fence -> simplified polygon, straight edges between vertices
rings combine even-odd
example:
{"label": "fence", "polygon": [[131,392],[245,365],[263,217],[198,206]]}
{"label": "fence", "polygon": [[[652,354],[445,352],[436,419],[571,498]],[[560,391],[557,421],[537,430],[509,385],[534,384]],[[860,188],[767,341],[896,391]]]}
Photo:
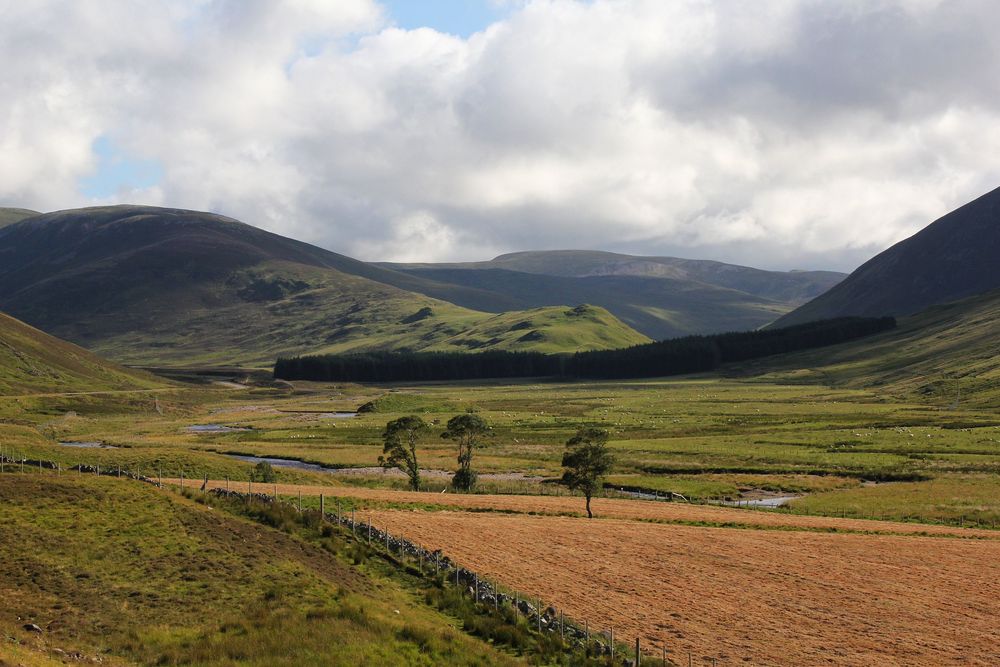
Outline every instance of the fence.
{"label": "fence", "polygon": [[[643,647],[638,637],[629,646],[616,639],[613,628],[591,630],[589,623],[575,621],[553,606],[544,604],[538,596],[529,596],[506,590],[490,579],[453,561],[439,550],[432,551],[399,535],[395,536],[367,521],[356,519],[355,512],[326,512],[326,496],[320,495],[320,514],[323,520],[338,526],[357,540],[403,562],[407,559],[418,563],[421,575],[440,577],[466,594],[484,611],[497,613],[512,608],[517,618],[524,617],[529,627],[540,633],[556,634],[568,652],[583,651],[592,657],[605,658],[612,664],[628,667],[644,664],[677,664],[667,661],[667,647],[657,647],[661,658],[651,663],[651,653],[643,654]],[[85,474],[139,481],[165,489],[160,473],[155,476],[144,475],[140,469],[82,464],[65,467],[56,462],[0,455],[0,472],[41,471],[81,475]],[[302,512],[300,496],[298,503],[278,497],[277,493],[263,493],[253,489],[269,488],[269,484],[247,482],[247,492],[224,488],[208,488],[208,477],[185,479],[183,472],[180,476],[181,490],[202,490],[217,496],[264,503],[284,503]]]}

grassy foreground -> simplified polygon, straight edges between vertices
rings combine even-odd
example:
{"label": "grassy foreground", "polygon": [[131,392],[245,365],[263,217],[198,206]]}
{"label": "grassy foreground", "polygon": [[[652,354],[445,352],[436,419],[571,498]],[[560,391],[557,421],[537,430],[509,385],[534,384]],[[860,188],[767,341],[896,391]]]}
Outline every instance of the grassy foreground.
{"label": "grassy foreground", "polygon": [[[210,500],[194,501],[144,484],[89,476],[8,473],[0,476],[0,617],[0,662],[41,665],[64,659],[126,664],[356,665],[360,664],[469,665],[514,664],[520,660],[462,632],[454,619],[427,605],[411,586],[376,565],[357,565],[348,544],[334,533],[314,533],[310,540],[291,525],[279,530],[234,515]],[[39,625],[41,634],[22,629],[25,622]]]}

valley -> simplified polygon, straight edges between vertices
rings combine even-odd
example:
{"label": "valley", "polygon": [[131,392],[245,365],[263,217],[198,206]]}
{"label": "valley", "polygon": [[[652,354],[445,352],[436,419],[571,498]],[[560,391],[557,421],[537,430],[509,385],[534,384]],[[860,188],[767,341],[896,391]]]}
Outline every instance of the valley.
{"label": "valley", "polygon": [[[451,266],[367,264],[216,216],[170,209],[114,207],[29,216],[0,230],[0,305],[46,325],[47,332],[0,314],[0,593],[0,656],[29,666],[86,660],[122,664],[625,664],[637,641],[645,658],[675,665],[798,664],[985,665],[997,663],[997,549],[1000,544],[999,291],[989,290],[880,323],[835,321],[794,330],[690,339],[675,346],[647,346],[639,310],[627,311],[608,288],[689,300],[670,320],[703,332],[714,328],[697,308],[745,328],[758,325],[720,306],[719,294],[745,309],[750,293],[773,318],[840,277],[820,272],[767,273],[733,266],[595,253],[518,253],[489,263]],[[288,380],[268,368],[284,353],[437,352],[440,365],[478,363],[478,351],[557,353],[623,348],[656,362],[698,351],[718,355],[705,372],[643,378],[642,357],[618,380],[577,376],[384,383]],[[588,520],[583,498],[564,485],[564,450],[579,429],[605,431],[613,469],[600,478]],[[426,424],[413,449],[421,479],[415,491],[402,471],[380,467],[387,424],[412,415]],[[456,415],[481,420],[488,427],[472,458],[479,479],[468,493],[451,488],[457,447],[445,429]],[[543,304],[586,293],[613,306]]]}

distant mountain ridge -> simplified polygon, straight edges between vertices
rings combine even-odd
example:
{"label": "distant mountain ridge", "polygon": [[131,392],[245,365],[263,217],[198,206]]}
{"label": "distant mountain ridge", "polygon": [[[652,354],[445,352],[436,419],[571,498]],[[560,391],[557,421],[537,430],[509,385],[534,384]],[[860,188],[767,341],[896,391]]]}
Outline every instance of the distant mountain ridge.
{"label": "distant mountain ridge", "polygon": [[[0,230],[0,308],[33,325],[121,362],[149,365],[269,364],[281,354],[366,349],[474,349],[503,346],[507,349],[570,349],[630,345],[649,340],[596,307],[587,317],[570,316],[565,306],[505,320],[422,295],[415,289],[463,294],[466,290],[374,266],[217,215],[195,211],[139,206],[109,206],[63,211],[34,216]],[[503,329],[526,320],[538,325],[529,331]]]}
{"label": "distant mountain ridge", "polygon": [[1000,288],[1000,187],[940,218],[909,238],[896,244],[868,261],[835,287],[777,321],[775,327],[847,315],[870,316],[913,314],[931,306],[947,303]]}
{"label": "distant mountain ridge", "polygon": [[640,257],[600,251],[558,250],[520,252],[501,255],[489,261],[464,263],[378,263],[383,268],[392,269],[439,284],[444,283],[466,290],[460,294],[434,293],[462,306],[484,310],[537,307],[554,303],[583,302],[602,306],[637,330],[655,339],[759,328],[835,285],[845,274],[821,271],[777,272],[705,260],[692,260],[664,257]]}

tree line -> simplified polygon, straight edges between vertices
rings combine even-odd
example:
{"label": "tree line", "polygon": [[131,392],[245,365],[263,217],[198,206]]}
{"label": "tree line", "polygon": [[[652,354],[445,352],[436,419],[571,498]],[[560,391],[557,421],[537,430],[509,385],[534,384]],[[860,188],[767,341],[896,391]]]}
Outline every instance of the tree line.
{"label": "tree line", "polygon": [[619,349],[559,354],[494,350],[477,353],[388,351],[278,358],[274,368],[274,378],[290,380],[374,382],[425,381],[444,381],[495,378],[536,377],[611,379],[654,377],[710,371],[724,364],[831,345],[889,330],[897,325],[894,317],[870,318],[844,317],[781,328],[684,337]]}

